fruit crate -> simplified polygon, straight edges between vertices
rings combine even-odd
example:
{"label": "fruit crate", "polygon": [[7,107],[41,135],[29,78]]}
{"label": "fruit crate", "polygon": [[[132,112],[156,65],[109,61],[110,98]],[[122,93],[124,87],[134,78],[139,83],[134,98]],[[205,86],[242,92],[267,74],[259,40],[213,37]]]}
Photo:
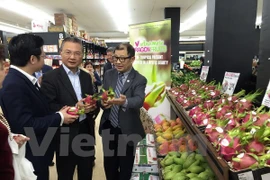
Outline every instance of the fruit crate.
{"label": "fruit crate", "polygon": [[198,144],[198,147],[200,151],[206,158],[210,166],[216,175],[218,179],[219,180],[228,180],[229,178],[229,167],[225,160],[218,155],[215,148],[212,145],[207,139],[206,137],[191,120],[187,113],[186,112],[183,108],[183,107],[178,104],[175,99],[167,95],[167,99],[169,100],[172,109],[178,117],[180,117],[187,131],[193,138]]}

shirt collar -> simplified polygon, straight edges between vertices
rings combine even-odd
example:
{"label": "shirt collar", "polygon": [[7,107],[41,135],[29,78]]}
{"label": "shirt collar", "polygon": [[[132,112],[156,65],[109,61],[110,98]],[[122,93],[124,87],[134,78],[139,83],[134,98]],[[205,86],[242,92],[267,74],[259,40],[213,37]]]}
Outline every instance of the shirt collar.
{"label": "shirt collar", "polygon": [[[128,71],[123,73],[124,77],[127,77],[131,71],[132,69],[132,68]],[[117,73],[120,74],[120,72]]]}
{"label": "shirt collar", "polygon": [[26,78],[30,80],[33,85],[35,85],[38,81],[38,79],[32,75],[29,74],[23,70],[16,66],[12,65],[10,65],[10,68],[12,68],[18,71],[24,75],[25,77],[26,75]]}
{"label": "shirt collar", "polygon": [[74,73],[67,67],[63,64],[62,65],[67,74],[74,74],[79,75],[80,73],[80,68],[78,68],[78,70]]}

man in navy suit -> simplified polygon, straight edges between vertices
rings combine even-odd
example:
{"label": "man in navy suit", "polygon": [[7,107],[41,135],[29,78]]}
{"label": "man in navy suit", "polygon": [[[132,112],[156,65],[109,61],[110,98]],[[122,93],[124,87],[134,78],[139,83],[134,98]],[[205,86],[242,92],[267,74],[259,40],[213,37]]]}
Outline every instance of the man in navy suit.
{"label": "man in navy suit", "polygon": [[[45,137],[47,132],[50,127],[58,127],[63,125],[61,124],[69,124],[74,122],[79,117],[76,115],[69,115],[67,111],[69,107],[66,106],[57,112],[52,112],[50,109],[45,97],[40,91],[38,81],[32,74],[38,71],[43,67],[45,54],[43,51],[44,40],[40,37],[32,34],[22,34],[12,38],[9,44],[10,63],[11,63],[10,69],[4,81],[0,100],[2,105],[3,112],[9,123],[13,133],[22,134],[29,136],[31,140],[29,142],[26,146],[26,158],[31,161],[34,167],[34,173],[38,176],[37,180],[49,180],[49,171],[48,166],[52,161],[54,150],[54,143],[50,142],[49,147],[45,149],[45,154],[40,156],[37,155],[41,149],[30,148],[29,143],[32,144],[38,143],[40,147]],[[26,134],[26,128],[33,130],[34,134]]]}

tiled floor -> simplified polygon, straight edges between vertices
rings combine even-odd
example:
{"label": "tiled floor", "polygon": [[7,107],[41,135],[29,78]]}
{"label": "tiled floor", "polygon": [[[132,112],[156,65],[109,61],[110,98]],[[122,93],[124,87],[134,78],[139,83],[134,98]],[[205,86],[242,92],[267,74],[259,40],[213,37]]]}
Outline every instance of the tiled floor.
{"label": "tiled floor", "polygon": [[[95,166],[93,170],[93,180],[106,180],[103,167],[103,152],[102,147],[101,138],[98,134],[98,129],[100,120],[102,113],[102,111],[101,111],[96,119],[96,128],[95,126],[96,133],[96,157]],[[57,180],[57,176],[56,167],[55,165],[52,167],[50,167],[50,180]],[[76,170],[74,176],[73,180],[77,180],[77,175]],[[54,161],[55,163],[55,160]]]}

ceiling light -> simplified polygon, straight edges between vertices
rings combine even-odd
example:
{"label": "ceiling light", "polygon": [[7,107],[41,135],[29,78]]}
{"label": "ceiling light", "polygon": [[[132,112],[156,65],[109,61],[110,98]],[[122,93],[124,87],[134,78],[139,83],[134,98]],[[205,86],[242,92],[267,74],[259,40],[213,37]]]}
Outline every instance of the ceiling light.
{"label": "ceiling light", "polygon": [[128,32],[129,27],[127,26],[129,25],[131,21],[128,3],[128,0],[102,0],[107,11],[110,15],[116,26],[119,31],[124,32]]}
{"label": "ceiling light", "polygon": [[129,42],[129,39],[125,38],[121,39],[104,39],[106,43],[120,43]]}
{"label": "ceiling light", "polygon": [[262,21],[262,17],[260,16],[259,15],[256,19],[256,25],[261,25]]}
{"label": "ceiling light", "polygon": [[27,33],[27,32],[31,32],[31,30],[29,29],[23,28],[16,26],[12,25],[2,22],[0,22],[0,30],[7,32],[18,34]]}
{"label": "ceiling light", "polygon": [[32,20],[45,20],[49,21],[54,22],[54,17],[46,13],[35,7],[19,1],[15,0],[1,0],[0,7],[1,8],[11,11],[15,13],[23,16],[28,18]]}
{"label": "ceiling light", "polygon": [[205,6],[197,12],[186,21],[183,23],[181,23],[180,28],[180,33],[190,29],[196,25],[200,23],[205,20],[207,15],[206,6]]}

